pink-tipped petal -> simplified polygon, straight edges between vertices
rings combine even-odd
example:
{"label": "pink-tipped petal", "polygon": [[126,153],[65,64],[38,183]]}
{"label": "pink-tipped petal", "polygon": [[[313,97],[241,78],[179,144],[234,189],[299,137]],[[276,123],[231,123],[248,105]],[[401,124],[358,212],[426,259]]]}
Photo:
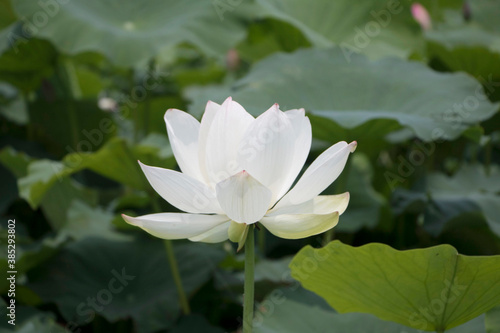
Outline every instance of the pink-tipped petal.
{"label": "pink-tipped petal", "polygon": [[334,145],[321,154],[308,168],[297,183],[278,203],[274,209],[277,209],[292,205],[297,205],[309,201],[318,195],[328,187],[332,182],[336,180],[343,170],[347,161],[349,154],[356,149],[357,143],[354,141],[349,144],[343,141]]}

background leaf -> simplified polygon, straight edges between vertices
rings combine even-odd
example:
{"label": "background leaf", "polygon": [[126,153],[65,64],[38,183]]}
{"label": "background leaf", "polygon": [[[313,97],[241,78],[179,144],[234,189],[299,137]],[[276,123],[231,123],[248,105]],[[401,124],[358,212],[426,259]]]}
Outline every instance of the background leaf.
{"label": "background leaf", "polygon": [[[31,1],[17,1],[12,4],[18,16],[27,18],[29,32],[49,39],[62,51],[71,54],[75,54],[85,51],[96,51],[105,55],[116,64],[123,66],[137,65],[146,62],[165,48],[172,48],[182,43],[191,43],[210,55],[221,55],[243,38],[244,34],[241,23],[232,15],[227,15],[225,20],[219,16],[212,3],[188,0],[182,2],[149,0],[140,4],[132,2],[90,0],[83,4],[78,2],[54,3],[47,5],[43,12],[47,17],[47,23],[38,27],[33,23],[41,7]],[[206,30],[205,26],[211,26],[210,32]]]}
{"label": "background leaf", "polygon": [[[87,238],[71,244],[62,252],[36,273],[30,286],[45,302],[55,302],[66,320],[82,325],[91,321],[97,313],[112,322],[127,317],[133,318],[139,332],[152,332],[172,326],[180,311],[176,290],[173,282],[162,241],[145,237],[140,237],[133,241],[111,241],[100,238]],[[177,244],[175,252],[186,292],[191,294],[210,279],[210,275],[217,263],[224,258],[224,253],[215,247],[204,244],[188,244]],[[97,303],[88,302],[88,297],[92,297]]]}
{"label": "background leaf", "polygon": [[[499,105],[491,103],[483,96],[479,99],[474,94],[482,89],[479,83],[467,76],[459,73],[449,74],[437,73],[427,69],[420,64],[393,59],[388,59],[372,62],[361,56],[356,56],[348,64],[339,50],[324,50],[309,49],[296,51],[292,54],[278,54],[268,57],[254,66],[250,73],[232,86],[232,96],[254,114],[259,114],[276,102],[285,110],[300,105],[317,117],[330,120],[350,130],[342,139],[347,140],[355,136],[363,150],[363,142],[379,141],[387,134],[395,130],[394,123],[411,129],[415,136],[425,141],[448,139],[455,139],[466,129],[475,123],[490,118],[498,109]],[[454,103],[462,104],[474,98],[474,108],[466,111],[452,110]],[[370,133],[360,126],[370,121],[378,121],[381,125]],[[331,141],[335,142],[341,139],[334,134],[335,127],[330,127]],[[202,110],[201,101],[192,105],[192,110]],[[324,121],[322,126],[328,126],[328,122]],[[271,77],[268,72],[276,72]],[[383,94],[390,90],[392,94]],[[373,122],[368,128],[373,129]],[[437,88],[446,86],[445,90]]]}
{"label": "background leaf", "polygon": [[374,243],[355,248],[335,240],[322,249],[314,249],[309,246],[301,250],[291,263],[292,277],[300,281],[304,287],[317,293],[326,299],[333,308],[342,313],[349,312],[371,313],[382,319],[396,322],[417,329],[429,331],[441,331],[455,327],[472,319],[499,304],[500,300],[500,256],[480,257],[471,257],[459,255],[453,247],[445,245],[424,249],[397,251],[386,245]]}

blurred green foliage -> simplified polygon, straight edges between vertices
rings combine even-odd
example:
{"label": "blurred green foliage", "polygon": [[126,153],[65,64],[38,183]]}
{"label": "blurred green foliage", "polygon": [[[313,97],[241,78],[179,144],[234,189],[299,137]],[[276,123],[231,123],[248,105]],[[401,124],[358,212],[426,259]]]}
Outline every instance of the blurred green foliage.
{"label": "blurred green foliage", "polygon": [[[387,244],[406,257],[415,249],[450,243],[460,254],[491,256],[500,254],[500,0],[422,0],[433,26],[424,30],[412,16],[411,2],[394,0],[289,0],[138,1],[0,0],[0,169],[2,192],[0,203],[2,247],[7,241],[7,219],[15,219],[18,281],[16,292],[16,327],[7,324],[5,313],[9,285],[5,279],[0,282],[2,317],[0,332],[222,332],[235,332],[241,324],[242,258],[231,243],[209,245],[176,240],[175,250],[193,314],[182,315],[162,242],[124,223],[119,214],[151,214],[157,198],[136,162],[168,168],[176,168],[162,119],[166,108],[180,108],[199,118],[208,99],[220,103],[230,95],[255,116],[277,102],[283,110],[304,107],[312,122],[314,139],[309,162],[334,142],[358,140],[358,148],[342,175],[325,193],[351,192],[351,203],[335,229],[334,237],[354,247],[374,242]],[[306,290],[291,278],[288,262],[304,245],[325,246],[324,235],[296,241],[278,239],[261,229],[256,274],[257,308],[255,322],[256,332],[418,332],[364,313],[337,314],[319,297]],[[447,332],[500,332],[497,308]],[[494,265],[487,280],[497,285],[491,303],[480,311],[464,310],[456,325],[500,303],[498,288],[500,269]],[[352,281],[363,281],[362,270],[344,258],[354,271]],[[386,250],[372,264],[382,269],[389,258]],[[2,249],[0,269],[7,272],[7,253]],[[176,211],[168,203],[161,201],[161,210]],[[430,274],[439,275],[441,266],[435,266]],[[368,298],[377,291],[364,289]]]}

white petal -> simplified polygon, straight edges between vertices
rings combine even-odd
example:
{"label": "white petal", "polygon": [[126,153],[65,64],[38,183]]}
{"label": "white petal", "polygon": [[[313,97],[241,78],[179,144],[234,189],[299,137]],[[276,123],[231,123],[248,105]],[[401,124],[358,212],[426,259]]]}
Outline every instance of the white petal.
{"label": "white petal", "polygon": [[221,106],[220,110],[216,112],[214,118],[211,123],[206,142],[206,169],[211,183],[215,184],[243,170],[239,165],[237,161],[237,154],[240,141],[247,129],[255,119],[239,104],[235,102],[229,97]]}
{"label": "white petal", "polygon": [[308,168],[297,183],[278,203],[275,208],[278,209],[286,206],[295,205],[311,200],[327,188],[340,174],[344,168],[349,154],[355,150],[357,144],[355,141],[348,144],[345,142],[340,142],[334,145],[321,154]]}
{"label": "white petal", "polygon": [[229,221],[217,226],[203,233],[193,237],[190,237],[189,240],[196,242],[215,243],[222,242],[228,239],[228,230],[231,222]]}
{"label": "white petal", "polygon": [[279,199],[288,191],[300,172],[306,161],[311,147],[312,137],[312,132],[309,118],[305,116],[305,109],[296,109],[285,111],[285,114],[291,122],[294,130],[294,139],[295,143],[294,148],[294,155],[290,170],[284,183],[282,190],[278,195]]}
{"label": "white petal", "polygon": [[132,217],[122,214],[122,216],[126,222],[139,227],[156,237],[167,239],[176,239],[191,238],[206,232],[228,221],[227,216],[221,215],[206,215],[196,214],[174,213],[160,213],[158,214],[152,214],[136,217]]}
{"label": "white petal", "polygon": [[283,214],[329,214],[334,212],[338,212],[340,216],[346,209],[348,205],[350,197],[349,192],[347,192],[337,195],[329,195],[317,196],[311,200],[298,205],[287,206],[278,209],[274,208],[270,212],[265,215],[267,216],[275,216]]}
{"label": "white petal", "polygon": [[199,134],[199,149],[198,153],[199,157],[200,168],[206,182],[209,183],[210,181],[206,168],[206,160],[207,140],[210,128],[217,112],[220,110],[221,106],[214,102],[208,100],[201,122]]}
{"label": "white petal", "polygon": [[284,113],[280,111],[278,105],[275,104],[255,120],[248,129],[239,147],[238,160],[243,169],[247,171],[273,193],[272,202],[276,202],[280,193],[283,194],[287,191],[283,190],[284,184],[288,182],[287,177],[292,166],[295,151],[294,150],[295,141],[294,133],[294,129],[290,120]]}
{"label": "white petal", "polygon": [[213,189],[201,182],[183,173],[172,170],[156,167],[147,166],[139,162],[142,169],[148,180],[156,192],[172,205],[183,211],[191,213],[221,213],[222,211],[219,205]]}
{"label": "white petal", "polygon": [[168,109],[164,117],[166,125],[169,138],[175,158],[182,172],[203,182],[203,177],[200,168],[198,153],[198,143],[200,124],[196,119],[186,112],[174,109]]}
{"label": "white petal", "polygon": [[265,215],[270,205],[271,195],[271,191],[255,179],[245,171],[243,171],[217,184],[216,189],[217,198],[222,209],[228,217],[236,222],[249,224],[257,222]]}
{"label": "white petal", "polygon": [[273,217],[265,217],[261,219],[260,223],[273,234],[279,237],[289,239],[298,239],[308,237],[314,235],[319,234],[332,228],[338,223],[339,217],[338,212],[333,212],[335,213],[322,215],[316,214],[281,215]]}

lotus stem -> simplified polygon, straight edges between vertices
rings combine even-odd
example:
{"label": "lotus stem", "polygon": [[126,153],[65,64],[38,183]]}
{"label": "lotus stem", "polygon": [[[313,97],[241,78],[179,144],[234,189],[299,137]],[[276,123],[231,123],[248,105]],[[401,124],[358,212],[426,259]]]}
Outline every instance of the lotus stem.
{"label": "lotus stem", "polygon": [[[176,288],[178,293],[180,305],[182,310],[185,315],[187,315],[191,313],[190,307],[182,284],[182,281],[178,267],[177,261],[175,256],[173,244],[171,240],[165,240],[164,243],[167,255],[167,257]],[[161,210],[156,196],[152,194],[152,205],[155,212],[159,213]]]}
{"label": "lotus stem", "polygon": [[254,230],[254,226],[252,225],[249,230],[245,245],[245,268],[244,291],[243,325],[243,333],[252,333],[253,329],[254,300],[254,269],[255,261]]}
{"label": "lotus stem", "polygon": [[171,240],[165,240],[164,242],[166,250],[169,263],[174,281],[178,292],[180,304],[183,312],[186,315],[190,314],[191,310],[185,293],[183,287],[182,282],[174,252],[173,244]]}

